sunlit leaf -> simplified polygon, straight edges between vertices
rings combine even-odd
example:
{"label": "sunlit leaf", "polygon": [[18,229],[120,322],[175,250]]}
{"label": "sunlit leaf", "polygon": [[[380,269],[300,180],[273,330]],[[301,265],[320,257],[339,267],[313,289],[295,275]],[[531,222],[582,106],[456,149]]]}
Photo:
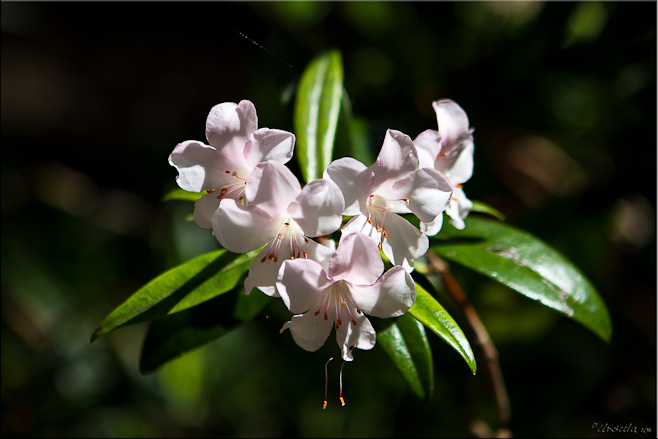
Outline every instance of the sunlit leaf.
{"label": "sunlit leaf", "polygon": [[501,212],[493,207],[482,202],[474,200],[471,200],[473,204],[471,210],[473,212],[478,212],[487,214],[492,216],[502,221],[505,220],[505,215]]}
{"label": "sunlit leaf", "polygon": [[294,114],[294,124],[296,137],[295,152],[304,178],[308,182],[321,177],[323,172],[329,165],[332,159],[335,136],[341,103],[341,98],[343,87],[343,69],[340,51],[331,51],[316,58],[312,61],[302,75],[297,92]]}
{"label": "sunlit leaf", "polygon": [[146,374],[154,371],[169,361],[221,337],[258,315],[273,299],[266,295],[256,291],[249,295],[245,295],[243,285],[237,285],[230,293],[218,296],[204,303],[174,314],[166,316],[151,323],[145,338],[140,358],[139,366],[141,374]]}
{"label": "sunlit leaf", "polygon": [[451,227],[445,227],[439,235],[440,239],[432,239],[431,249],[443,257],[475,270],[501,283],[526,296],[562,313],[579,322],[606,341],[610,340],[612,329],[610,318],[605,304],[593,286],[580,270],[554,249],[529,233],[501,223],[474,217],[468,217],[464,231],[459,231]]}
{"label": "sunlit leaf", "polygon": [[257,251],[242,255],[237,254],[221,249],[201,255],[161,274],[141,288],[107,316],[91,337],[90,342],[107,333],[123,325],[147,321],[184,310],[233,289],[243,277]]}
{"label": "sunlit leaf", "polygon": [[458,352],[467,363],[473,374],[476,374],[476,361],[470,345],[464,333],[454,320],[435,298],[430,295],[422,286],[416,284],[416,300],[413,306],[409,309],[408,313],[432,331],[450,345],[454,350]]}
{"label": "sunlit leaf", "polygon": [[377,334],[377,342],[391,358],[393,362],[409,385],[414,394],[426,402],[433,394],[434,382],[432,352],[423,325],[409,314],[404,314],[398,318],[387,328]]}
{"label": "sunlit leaf", "polygon": [[188,201],[195,201],[202,197],[204,194],[203,192],[199,193],[186,191],[182,189],[178,188],[174,188],[163,197],[163,201],[177,200]]}

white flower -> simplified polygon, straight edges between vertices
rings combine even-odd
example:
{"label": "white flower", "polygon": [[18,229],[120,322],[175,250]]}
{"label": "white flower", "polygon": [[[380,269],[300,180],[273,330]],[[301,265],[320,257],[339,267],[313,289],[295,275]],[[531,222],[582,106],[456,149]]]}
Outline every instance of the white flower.
{"label": "white flower", "polygon": [[247,295],[255,286],[267,294],[276,297],[275,283],[278,270],[284,260],[295,258],[310,258],[320,262],[326,261],[333,251],[307,238],[327,235],[337,230],[341,226],[344,200],[339,188],[330,180],[323,179],[312,181],[302,189],[298,180],[286,166],[276,161],[269,161],[255,167],[245,187],[245,205],[233,199],[223,199],[212,217],[212,224],[215,235],[221,245],[232,252],[245,253],[267,244],[259,253],[250,265],[249,275],[244,285]]}
{"label": "white flower", "polygon": [[425,254],[429,246],[427,235],[397,214],[404,213],[413,213],[423,222],[432,222],[445,210],[452,193],[452,186],[444,174],[432,168],[418,169],[418,158],[416,150],[410,138],[399,131],[388,130],[380,152],[374,164],[367,168],[360,162],[352,158],[343,158],[332,162],[325,172],[325,178],[331,178],[341,189],[345,198],[346,208],[343,215],[356,215],[342,228],[342,238],[354,232],[363,233],[371,237],[394,265],[401,265],[410,273],[413,269],[413,260]]}
{"label": "white flower", "polygon": [[291,312],[295,313],[291,320],[283,325],[281,332],[289,328],[296,343],[305,350],[315,351],[324,344],[333,327],[336,331],[336,339],[345,361],[352,361],[352,346],[366,350],[371,349],[376,341],[375,331],[365,314],[382,318],[395,317],[405,313],[414,303],[416,294],[414,280],[401,266],[394,267],[382,275],[384,267],[376,244],[365,235],[354,233],[342,239],[335,253],[329,258],[326,268],[313,260],[305,259],[286,260],[278,271],[277,288],[282,299]]}
{"label": "white flower", "polygon": [[[472,134],[473,130],[469,128],[469,122],[466,114],[461,107],[451,100],[433,101],[433,107],[436,113],[439,131],[427,130],[420,134],[413,142],[418,152],[420,168],[435,168],[442,172],[449,178],[454,192],[445,213],[451,218],[451,222],[457,229],[464,229],[464,220],[472,208],[472,203],[466,196],[462,188],[463,183],[469,180],[473,173],[473,158],[474,146]],[[430,235],[437,233],[441,229],[442,216],[438,216],[433,222],[421,224],[421,229]]]}
{"label": "white flower", "polygon": [[193,140],[183,142],[177,145],[169,157],[169,163],[178,169],[177,183],[184,190],[195,192],[208,192],[195,203],[194,218],[200,226],[210,228],[212,216],[223,198],[243,199],[246,183],[253,170],[259,163],[271,160],[286,164],[292,157],[295,139],[293,134],[285,131],[265,128],[257,129],[258,123],[255,107],[249,100],[243,100],[238,104],[228,102],[216,105],[211,110],[206,121],[206,135],[209,145]]}

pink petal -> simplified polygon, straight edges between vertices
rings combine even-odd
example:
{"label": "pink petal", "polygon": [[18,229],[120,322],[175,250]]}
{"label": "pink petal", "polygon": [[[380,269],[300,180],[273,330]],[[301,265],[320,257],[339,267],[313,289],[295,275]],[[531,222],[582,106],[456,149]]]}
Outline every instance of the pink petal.
{"label": "pink petal", "polygon": [[220,201],[217,197],[217,192],[204,195],[195,202],[194,217],[195,220],[198,225],[205,228],[212,228],[212,217],[219,205]]}
{"label": "pink petal", "polygon": [[212,225],[215,236],[224,248],[237,253],[245,253],[260,247],[269,241],[278,231],[281,221],[272,217],[266,212],[257,207],[245,206],[232,199],[223,199],[212,217]]}
{"label": "pink petal", "polygon": [[428,167],[433,168],[435,162],[441,151],[441,136],[438,131],[430,130],[426,130],[417,136],[413,143],[417,151],[419,160],[419,167],[422,168]]}
{"label": "pink petal", "polygon": [[374,173],[374,186],[375,188],[388,183],[389,185],[405,176],[405,175],[418,169],[418,156],[415,148],[409,136],[401,132],[388,129],[382,147],[375,163],[368,169]]}
{"label": "pink petal", "polygon": [[353,361],[352,350],[353,346],[359,349],[366,350],[370,350],[375,346],[376,340],[376,333],[370,321],[362,313],[354,315],[356,326],[351,322],[344,322],[336,331],[336,339],[338,344],[341,349],[342,358],[346,361]]}
{"label": "pink petal", "polygon": [[[280,297],[276,288],[277,276],[280,268],[286,260],[290,260],[291,254],[289,245],[282,245],[279,249],[277,259],[266,258],[271,245],[267,244],[259,253],[251,264],[249,274],[245,282],[245,291],[250,292],[253,288],[257,288],[267,295],[274,297]],[[304,250],[307,254],[307,259],[312,260],[320,264],[326,273],[328,260],[334,252],[330,249],[315,242],[309,239]]]}
{"label": "pink petal", "polygon": [[443,222],[443,214],[438,214],[435,219],[429,222],[420,222],[420,230],[428,236],[433,236],[437,234],[441,230]]}
{"label": "pink petal", "polygon": [[396,317],[404,313],[413,305],[416,296],[415,283],[407,271],[402,266],[395,266],[386,272],[375,284],[370,286],[350,285],[350,290],[355,304],[363,313],[377,317],[383,318]]}
{"label": "pink petal", "polygon": [[218,104],[211,109],[206,122],[206,135],[208,142],[219,150],[227,149],[227,156],[238,156],[242,157],[242,151],[251,134],[256,131],[258,123],[255,106],[248,100],[244,100],[237,104],[230,102]]}
{"label": "pink petal", "polygon": [[444,100],[436,101],[432,104],[437,116],[438,130],[441,136],[442,148],[442,152],[449,152],[460,144],[463,139],[469,134],[469,123],[467,115],[461,107],[452,100],[446,99]]}
{"label": "pink petal", "polygon": [[245,188],[245,201],[247,205],[254,205],[269,213],[272,216],[285,216],[289,205],[301,192],[300,183],[291,171],[284,165],[275,161],[269,161],[260,164],[253,170]]}
{"label": "pink petal", "polygon": [[286,131],[274,129],[262,128],[253,133],[250,139],[245,145],[244,156],[252,168],[265,161],[272,160],[285,164],[290,160],[293,154],[295,139],[294,134]]}
{"label": "pink petal", "polygon": [[308,351],[313,352],[323,346],[330,333],[334,323],[332,320],[326,320],[321,316],[315,316],[312,312],[308,312],[302,315],[296,315],[288,322],[284,324],[280,332],[289,329],[295,342],[302,348]]}
{"label": "pink petal", "polygon": [[182,189],[193,192],[200,192],[207,189],[214,189],[225,184],[226,179],[223,173],[226,166],[225,159],[219,154],[215,148],[197,141],[186,141],[177,145],[169,157],[169,163],[178,170],[177,183]]}
{"label": "pink petal", "polygon": [[372,285],[381,275],[384,269],[384,265],[376,243],[366,235],[357,233],[353,233],[344,237],[340,242],[336,251],[329,260],[328,264],[329,268],[328,273],[330,278],[334,280],[344,280],[352,284],[363,285]]}
{"label": "pink petal", "polygon": [[405,219],[396,214],[387,215],[384,227],[388,235],[382,245],[382,250],[394,265],[401,265],[409,272],[413,271],[413,261],[426,253],[429,247],[429,241],[427,236]]}
{"label": "pink petal", "polygon": [[435,167],[442,172],[447,175],[454,184],[462,184],[469,180],[473,173],[474,162],[473,161],[474,146],[472,137],[469,137],[459,146],[445,156],[436,158]]}
{"label": "pink petal", "polygon": [[319,179],[311,182],[305,186],[295,201],[288,206],[288,214],[297,222],[304,232],[305,236],[313,237],[327,235],[339,229],[342,223],[342,213],[344,209],[344,199],[342,193],[337,185],[332,181],[328,179]]}
{"label": "pink petal", "polygon": [[287,308],[295,314],[304,313],[317,305],[324,291],[331,283],[321,265],[313,260],[304,259],[289,260],[284,261],[279,270],[276,284],[278,292]]}
{"label": "pink petal", "polygon": [[350,157],[346,157],[333,161],[324,173],[324,177],[330,179],[337,184],[343,194],[345,201],[345,209],[343,214],[349,216],[358,214],[361,210],[361,204],[369,194],[370,187],[371,173],[364,164]]}

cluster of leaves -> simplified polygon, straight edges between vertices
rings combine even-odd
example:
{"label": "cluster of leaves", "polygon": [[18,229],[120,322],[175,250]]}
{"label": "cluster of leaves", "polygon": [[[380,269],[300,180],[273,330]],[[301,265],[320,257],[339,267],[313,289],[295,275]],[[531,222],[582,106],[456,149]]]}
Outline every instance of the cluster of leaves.
{"label": "cluster of leaves", "polygon": [[[90,342],[122,326],[147,321],[153,321],[147,332],[139,364],[141,374],[153,372],[167,362],[220,337],[260,314],[273,299],[263,294],[245,295],[243,284],[250,264],[258,250],[243,255],[220,249],[194,258],[161,274],[136,292],[106,317],[90,338]],[[604,340],[609,341],[612,331],[608,311],[598,293],[577,267],[545,243],[528,233],[502,223],[502,214],[484,203],[474,202],[473,211],[495,216],[496,220],[472,216],[466,219],[466,228],[460,231],[446,224],[441,232],[430,240],[430,252],[441,258],[467,267],[579,322]],[[416,302],[408,313],[396,319],[377,335],[377,342],[387,353],[417,396],[424,400],[432,395],[434,382],[432,353],[426,331],[428,329],[451,346],[466,362],[472,373],[476,374],[476,361],[469,340],[458,324],[437,300],[437,291],[430,272],[417,267],[413,274],[416,284]],[[359,128],[352,118],[347,98],[343,91],[343,69],[340,53],[334,51],[319,56],[309,64],[299,83],[294,111],[297,157],[305,182],[320,177],[333,158],[334,142],[339,123],[349,130]],[[196,201],[201,195],[175,189],[164,198]],[[368,156],[359,141],[350,143],[352,157]],[[347,138],[358,139],[358,134]]]}

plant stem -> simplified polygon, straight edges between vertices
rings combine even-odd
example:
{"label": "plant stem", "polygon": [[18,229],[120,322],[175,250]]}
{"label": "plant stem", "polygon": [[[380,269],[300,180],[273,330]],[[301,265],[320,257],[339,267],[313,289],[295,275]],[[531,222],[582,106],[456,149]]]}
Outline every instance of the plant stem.
{"label": "plant stem", "polygon": [[450,273],[448,264],[432,252],[428,252],[427,257],[429,264],[429,270],[440,275],[447,289],[457,302],[461,309],[471,330],[475,335],[476,344],[486,361],[484,363],[485,369],[488,373],[496,402],[499,425],[496,437],[503,437],[509,432],[507,428],[510,418],[510,404],[498,358],[498,352],[485,327],[474,308],[467,298],[461,287]]}

